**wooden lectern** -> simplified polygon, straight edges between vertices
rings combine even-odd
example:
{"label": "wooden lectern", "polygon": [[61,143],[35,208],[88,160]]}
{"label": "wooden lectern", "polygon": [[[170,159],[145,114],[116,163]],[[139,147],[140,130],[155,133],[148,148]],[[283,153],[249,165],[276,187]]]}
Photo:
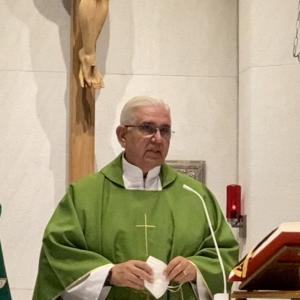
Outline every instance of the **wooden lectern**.
{"label": "wooden lectern", "polygon": [[273,290],[275,291],[237,291],[233,292],[230,296],[231,299],[243,300],[252,298],[263,299],[300,299],[300,290],[296,291],[279,291]]}
{"label": "wooden lectern", "polygon": [[260,267],[241,283],[240,288],[246,290],[235,291],[231,294],[231,298],[242,300],[250,298],[279,299],[300,299],[300,247],[284,246],[270,259],[266,263]]}

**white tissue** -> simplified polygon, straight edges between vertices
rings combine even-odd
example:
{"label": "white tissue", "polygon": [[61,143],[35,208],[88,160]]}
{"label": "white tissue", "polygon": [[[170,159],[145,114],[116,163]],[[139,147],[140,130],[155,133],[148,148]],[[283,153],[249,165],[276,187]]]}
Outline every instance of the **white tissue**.
{"label": "white tissue", "polygon": [[169,283],[169,282],[166,277],[163,273],[167,266],[164,262],[154,257],[150,256],[149,256],[146,262],[152,269],[153,273],[153,282],[151,283],[147,281],[143,281],[145,286],[157,300],[159,298],[167,291]]}

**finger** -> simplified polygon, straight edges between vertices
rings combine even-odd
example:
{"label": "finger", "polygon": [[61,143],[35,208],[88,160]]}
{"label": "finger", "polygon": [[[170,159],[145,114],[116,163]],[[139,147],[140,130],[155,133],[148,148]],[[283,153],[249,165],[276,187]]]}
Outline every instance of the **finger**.
{"label": "finger", "polygon": [[182,269],[183,269],[182,265],[180,263],[174,267],[167,275],[168,280],[172,281],[170,280],[172,280],[182,273]]}
{"label": "finger", "polygon": [[142,261],[134,261],[134,265],[138,268],[142,270],[148,274],[151,275],[153,275],[153,273],[152,269],[146,262]]}
{"label": "finger", "polygon": [[197,269],[195,265],[190,261],[188,259],[188,264],[186,270],[184,270],[188,273],[189,281],[196,281],[197,277]]}
{"label": "finger", "polygon": [[169,264],[166,270],[165,269],[165,274],[169,280],[173,280],[176,276],[186,268],[186,261],[188,261],[184,258],[179,256],[177,257],[175,257]]}
{"label": "finger", "polygon": [[189,275],[184,269],[183,271],[179,273],[176,277],[173,278],[173,282],[174,281],[181,284],[182,283],[188,282],[189,280]]}
{"label": "finger", "polygon": [[181,257],[178,256],[178,257],[173,258],[169,263],[165,271],[164,271],[166,275],[170,273],[179,263],[180,265]]}
{"label": "finger", "polygon": [[143,281],[139,280],[141,279],[135,278],[131,278],[127,277],[126,279],[118,284],[118,286],[124,287],[128,287],[136,289],[144,289],[144,286]]}
{"label": "finger", "polygon": [[136,266],[134,270],[133,268],[133,274],[135,275],[142,280],[146,280],[147,281],[152,282],[153,278],[152,279],[152,275],[151,275],[146,271],[137,267]]}
{"label": "finger", "polygon": [[196,271],[193,265],[189,264],[191,265],[187,265],[187,267],[173,279],[175,281],[179,283],[183,283],[196,280]]}
{"label": "finger", "polygon": [[115,265],[112,269],[111,283],[114,285],[119,286],[128,287],[139,288],[143,288],[143,280],[142,280],[133,272],[133,268],[130,264],[127,263],[123,264]]}
{"label": "finger", "polygon": [[103,76],[102,75],[98,70],[95,70],[94,73],[93,85],[95,89],[99,89],[104,88]]}
{"label": "finger", "polygon": [[142,280],[146,280],[148,281],[152,280],[152,276],[150,275],[146,272],[138,268],[136,268],[133,270],[133,274],[137,276],[136,277]]}
{"label": "finger", "polygon": [[131,288],[138,290],[144,290],[145,289],[144,285],[142,286],[139,285],[135,283],[129,282],[128,285],[125,286]]}
{"label": "finger", "polygon": [[92,85],[94,89],[101,89],[102,87],[103,86],[99,83],[93,83]]}
{"label": "finger", "polygon": [[144,289],[144,281],[139,278],[135,277],[136,278],[128,278],[128,282],[127,286],[130,287],[134,288],[135,289],[140,289],[138,290]]}

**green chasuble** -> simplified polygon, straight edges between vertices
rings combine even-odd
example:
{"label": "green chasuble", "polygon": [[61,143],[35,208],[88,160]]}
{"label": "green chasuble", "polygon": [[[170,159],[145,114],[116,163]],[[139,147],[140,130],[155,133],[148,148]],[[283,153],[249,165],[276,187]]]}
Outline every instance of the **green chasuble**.
{"label": "green chasuble", "polygon": [[[181,185],[186,184],[199,192],[206,202],[227,274],[237,262],[238,256],[238,245],[214,197],[205,186],[192,178],[178,173],[167,165],[162,165],[161,172],[162,191],[126,190],[123,185],[121,155],[111,163],[96,174],[88,177],[70,186],[69,190],[56,209],[45,231],[40,259],[38,275],[33,300],[47,300],[54,299],[63,293],[65,289],[78,279],[82,278],[93,269],[111,263],[115,264],[131,260],[145,260],[151,255],[167,263],[176,256],[183,256],[188,258],[198,267],[211,294],[223,291],[223,280],[220,266],[200,199],[195,195],[183,189]],[[122,300],[149,299],[155,299],[149,293],[137,291],[129,288],[112,287],[106,299]],[[161,299],[168,300],[186,300],[197,299],[190,284],[186,283],[179,292],[167,292]]]}
{"label": "green chasuble", "polygon": [[[0,244],[0,300],[11,300],[10,288],[9,287],[7,278],[6,273],[3,255],[2,251],[1,242]],[[1,217],[2,208],[0,203],[0,215]]]}
{"label": "green chasuble", "polygon": [[10,288],[9,287],[7,278],[6,273],[3,256],[2,252],[1,243],[0,244],[0,299],[3,300],[11,300]]}

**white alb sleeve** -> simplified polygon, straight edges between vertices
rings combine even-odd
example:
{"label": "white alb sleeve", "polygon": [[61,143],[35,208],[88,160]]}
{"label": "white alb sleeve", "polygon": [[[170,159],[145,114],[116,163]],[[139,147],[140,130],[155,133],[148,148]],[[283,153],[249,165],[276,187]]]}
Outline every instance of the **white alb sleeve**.
{"label": "white alb sleeve", "polygon": [[112,264],[107,264],[93,270],[87,275],[88,277],[82,281],[78,280],[81,282],[77,284],[75,282],[63,293],[62,298],[65,300],[104,300],[109,292],[110,287],[104,285],[106,279],[110,270],[114,265]]}
{"label": "white alb sleeve", "polygon": [[205,300],[210,300],[213,298],[211,293],[208,287],[207,286],[205,281],[200,271],[196,265],[192,262],[190,260],[190,262],[195,268],[197,272],[196,284],[192,283],[191,284],[195,294],[197,295],[198,299]]}

